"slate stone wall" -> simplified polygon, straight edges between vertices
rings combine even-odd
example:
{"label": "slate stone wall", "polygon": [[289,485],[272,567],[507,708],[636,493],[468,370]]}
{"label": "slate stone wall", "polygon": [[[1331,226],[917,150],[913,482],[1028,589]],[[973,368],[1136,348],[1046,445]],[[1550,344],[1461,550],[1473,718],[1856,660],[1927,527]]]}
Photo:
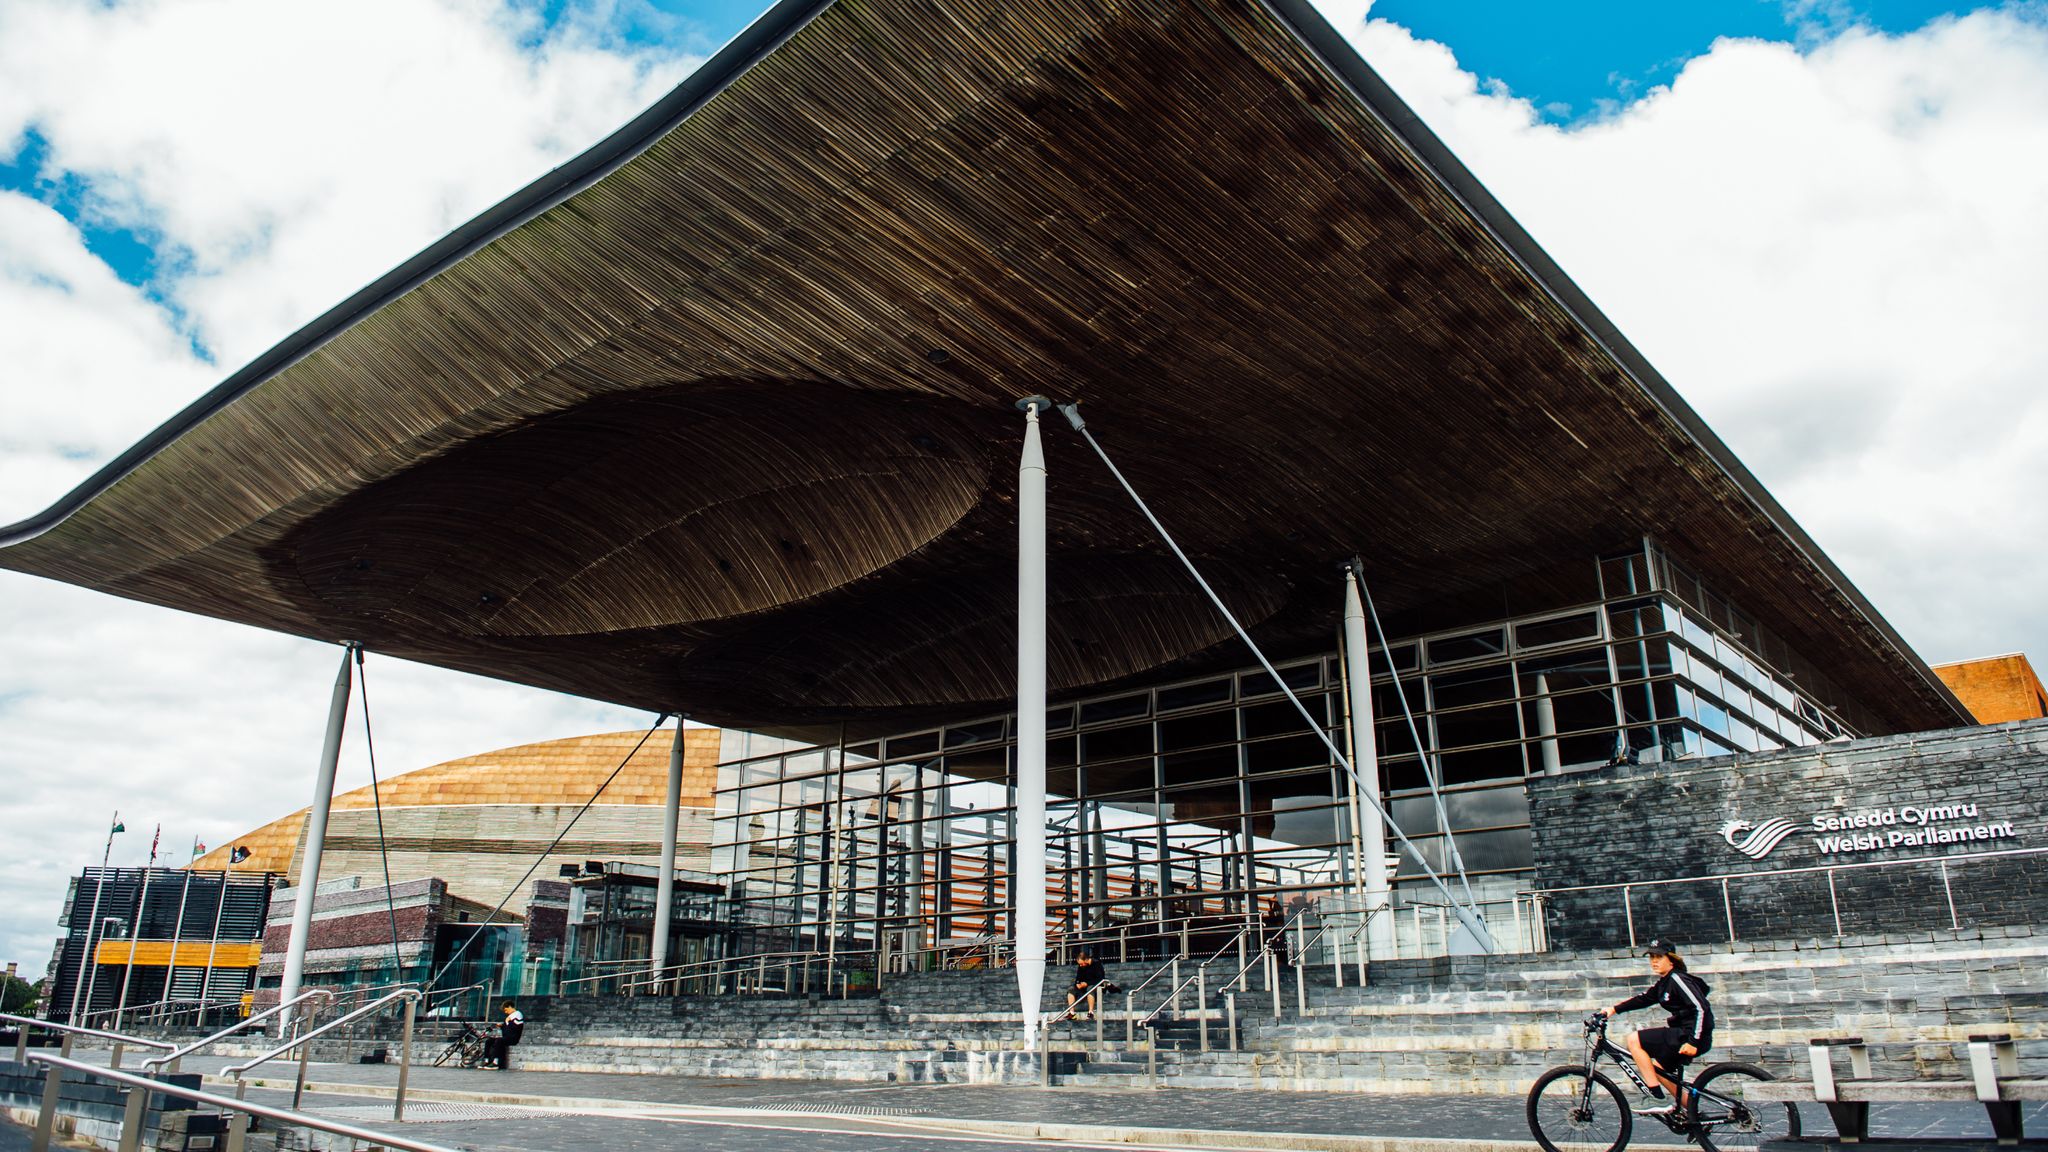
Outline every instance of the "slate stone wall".
{"label": "slate stone wall", "polygon": [[[1662,935],[1683,944],[1751,941],[1915,933],[2005,925],[2048,925],[2048,854],[1962,861],[1934,863],[1864,868],[1875,863],[2018,849],[2048,849],[2048,720],[1845,742],[1768,754],[1613,767],[1530,780],[1537,887],[1548,890],[1630,883],[1626,904],[1620,890],[1556,892],[1546,910],[1552,948],[1622,948],[1635,941]],[[1735,847],[1772,818],[1797,826],[1758,860]],[[2011,834],[1939,844],[1893,842],[1932,828],[1976,830],[1981,827]],[[1975,803],[1976,816],[1915,823],[1913,809]],[[1876,846],[1825,852],[1819,840],[1847,834],[1876,838]],[[1838,832],[1815,829],[1814,818],[1854,818],[1860,814],[1878,821]],[[1726,875],[1732,879],[1671,884],[1646,882]],[[1788,872],[1823,865],[1838,866],[1829,872]]]}

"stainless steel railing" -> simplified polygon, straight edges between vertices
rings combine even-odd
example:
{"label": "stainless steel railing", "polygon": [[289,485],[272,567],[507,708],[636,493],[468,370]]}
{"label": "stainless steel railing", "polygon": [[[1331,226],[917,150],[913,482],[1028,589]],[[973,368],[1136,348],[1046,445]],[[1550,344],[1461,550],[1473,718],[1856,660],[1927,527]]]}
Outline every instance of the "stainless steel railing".
{"label": "stainless steel railing", "polygon": [[[239,1151],[236,1133],[246,1133],[248,1116],[257,1116],[282,1124],[313,1129],[348,1138],[368,1146],[412,1152],[451,1152],[455,1150],[400,1135],[378,1132],[341,1121],[232,1098],[196,1089],[178,1087],[149,1077],[37,1052],[30,1059],[51,1069],[36,1129],[34,1152],[47,1152],[58,1108],[58,1089],[63,1071],[74,1071],[129,1087],[131,1100],[138,1097],[145,1102],[151,1092],[234,1113],[236,1123],[231,1125],[230,1148]],[[142,1107],[129,1107],[118,1145],[122,1152],[137,1152],[146,1113]]]}
{"label": "stainless steel railing", "polygon": [[18,1027],[15,1055],[16,1062],[24,1061],[28,1052],[27,1044],[30,1027],[64,1035],[67,1050],[72,1038],[80,1036],[113,1041],[112,1064],[118,1068],[126,1046],[168,1051],[178,1047],[174,1043],[76,1025],[48,1021],[8,1014],[0,1014],[0,1022],[15,1023]]}
{"label": "stainless steel railing", "polygon": [[[1937,870],[1945,901],[1932,909],[1937,920],[1945,915],[1949,930],[1959,931],[1964,927],[1956,902],[1952,873],[1974,863],[2000,859],[2048,856],[2048,847],[1931,855],[1899,859],[1862,861],[1616,883],[1531,890],[1518,894],[1545,902],[1564,895],[1610,891],[1618,893],[1630,948],[1638,944],[1633,906],[1635,889],[1663,891],[1678,885],[1712,885],[1718,887],[1725,928],[1731,944],[1740,940],[1736,925],[1736,904],[1730,884],[1757,880],[1776,881],[1800,875],[1822,875],[1826,877],[1835,937],[1853,934],[1845,931],[1843,900],[1836,884],[1837,875],[1874,869],[1925,868],[1931,866]],[[1895,922],[1889,928],[1894,932],[1909,927]]]}
{"label": "stainless steel railing", "polygon": [[[250,1060],[223,1069],[221,1075],[232,1075],[236,1082],[236,1100],[242,1099],[247,1089],[246,1073],[279,1056],[296,1050],[299,1056],[293,1096],[293,1109],[298,1108],[303,1098],[312,1041],[381,1009],[396,1000],[404,1004],[400,1067],[394,1099],[393,1120],[402,1122],[410,1067],[416,1005],[422,996],[417,988],[403,988],[317,1027],[307,1030],[283,1044]],[[238,1112],[231,1121],[226,1152],[243,1152],[248,1112]]]}
{"label": "stainless steel railing", "polygon": [[179,1060],[229,1037],[246,1031],[271,1018],[287,1012],[310,1000],[318,998],[331,1003],[335,996],[325,988],[313,988],[302,992],[291,999],[192,1043],[176,1048],[165,1055],[144,1061],[140,1067],[146,1075],[162,1066],[174,1071]]}

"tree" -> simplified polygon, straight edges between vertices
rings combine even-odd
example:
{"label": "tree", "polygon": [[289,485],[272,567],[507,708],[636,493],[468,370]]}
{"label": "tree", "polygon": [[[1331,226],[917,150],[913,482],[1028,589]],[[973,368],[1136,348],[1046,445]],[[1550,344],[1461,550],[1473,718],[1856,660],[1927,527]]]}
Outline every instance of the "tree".
{"label": "tree", "polygon": [[0,1013],[17,1014],[26,1014],[27,1009],[37,1001],[38,995],[35,986],[16,977],[8,976],[0,976]]}

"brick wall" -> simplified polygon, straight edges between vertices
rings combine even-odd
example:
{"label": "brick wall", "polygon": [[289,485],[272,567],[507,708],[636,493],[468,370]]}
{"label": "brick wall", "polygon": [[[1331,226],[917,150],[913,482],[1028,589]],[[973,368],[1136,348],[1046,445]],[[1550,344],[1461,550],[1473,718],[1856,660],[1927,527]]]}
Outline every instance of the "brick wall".
{"label": "brick wall", "polygon": [[2048,716],[2048,694],[2023,653],[1936,666],[1934,670],[1981,724],[1993,724]]}
{"label": "brick wall", "polygon": [[[2048,855],[1967,861],[1939,864],[1863,867],[1880,862],[2018,849],[2048,849],[2048,720],[1838,743],[1770,754],[1605,768],[1529,781],[1538,888],[1630,883],[1626,904],[1618,891],[1564,892],[1551,897],[1547,920],[1554,948],[1619,948],[1634,939],[1666,936],[1682,944],[1729,940],[1749,941],[1935,931],[1996,925],[2048,924]],[[1774,818],[1794,826],[1765,856],[1755,860],[1736,849]],[[1826,851],[1819,841],[1842,835],[1865,838],[1865,846]],[[1990,838],[1915,844],[1931,830],[1931,840],[1986,831]],[[1645,882],[1724,875],[1730,880],[1662,885]],[[1815,818],[1850,822],[1840,831],[1816,828]],[[1782,873],[1819,865],[1838,865],[1832,872]],[[1975,815],[1943,809],[1974,803]]]}

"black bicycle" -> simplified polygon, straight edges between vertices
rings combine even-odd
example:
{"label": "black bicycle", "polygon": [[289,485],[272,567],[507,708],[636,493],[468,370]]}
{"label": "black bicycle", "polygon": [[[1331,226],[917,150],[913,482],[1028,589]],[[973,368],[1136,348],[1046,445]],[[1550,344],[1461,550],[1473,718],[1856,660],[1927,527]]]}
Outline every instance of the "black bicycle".
{"label": "black bicycle", "polygon": [[468,1022],[463,1022],[459,1031],[433,1061],[435,1067],[444,1066],[452,1062],[463,1068],[475,1068],[483,1058],[485,1046],[483,1035]]}
{"label": "black bicycle", "polygon": [[[1596,1150],[1620,1152],[1630,1141],[1635,1116],[1616,1081],[1597,1068],[1601,1058],[1611,1060],[1647,1099],[1648,1087],[1627,1050],[1606,1039],[1608,1017],[1596,1013],[1585,1021],[1586,1052],[1584,1063],[1551,1068],[1538,1077],[1528,1094],[1526,1111],[1530,1130],[1545,1152]],[[1727,1062],[1710,1065],[1692,1082],[1674,1076],[1681,1087],[1682,1107],[1650,1113],[1672,1130],[1710,1151],[1752,1149],[1768,1141],[1799,1139],[1800,1125],[1796,1106],[1783,1102],[1750,1102],[1747,1098],[1750,1086],[1775,1079],[1768,1071],[1751,1064]]]}

